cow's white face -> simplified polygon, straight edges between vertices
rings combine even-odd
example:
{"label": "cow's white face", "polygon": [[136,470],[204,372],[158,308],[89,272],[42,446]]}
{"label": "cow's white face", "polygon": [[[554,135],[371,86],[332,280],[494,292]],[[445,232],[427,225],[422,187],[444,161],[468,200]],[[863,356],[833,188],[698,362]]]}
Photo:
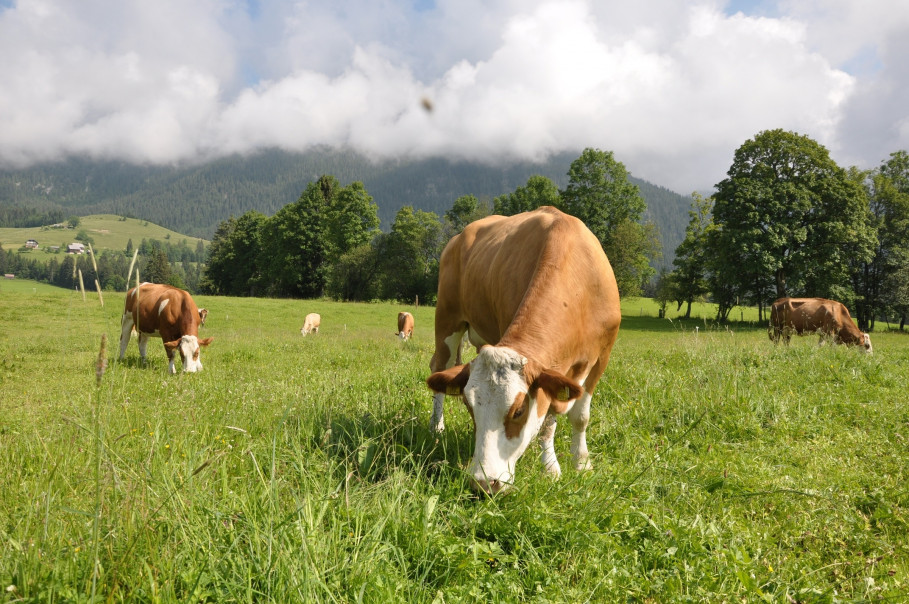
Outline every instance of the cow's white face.
{"label": "cow's white face", "polygon": [[873,350],[869,335],[867,333],[863,333],[863,345],[867,354],[873,354]]}
{"label": "cow's white face", "polygon": [[471,411],[475,422],[475,448],[469,471],[474,486],[488,492],[498,492],[506,489],[513,483],[516,463],[540,429],[546,414],[537,412],[536,400],[530,396],[524,370],[528,360],[513,350],[506,347],[482,347],[479,354],[471,363],[470,376],[463,393],[465,402]]}
{"label": "cow's white face", "polygon": [[548,413],[564,413],[571,409],[574,402],[583,392],[581,384],[558,372],[542,368],[512,349],[499,346],[483,346],[474,360],[468,365],[455,366],[431,375],[426,383],[437,392],[462,397],[474,420],[475,430],[475,450],[469,469],[472,487],[491,493],[507,490],[513,482],[516,463],[540,429]]}
{"label": "cow's white face", "polygon": [[189,335],[184,335],[181,339],[178,348],[182,361],[184,372],[194,372],[201,371],[203,367],[200,357],[201,349],[198,337]]}
{"label": "cow's white face", "polygon": [[[189,373],[200,371],[204,368],[200,359],[201,347],[209,344],[212,338],[207,338],[201,341],[197,336],[189,335],[183,335],[180,339],[172,342],[168,342],[164,344],[167,349],[179,352],[182,362],[183,371]],[[173,374],[173,361],[171,364],[171,371]]]}

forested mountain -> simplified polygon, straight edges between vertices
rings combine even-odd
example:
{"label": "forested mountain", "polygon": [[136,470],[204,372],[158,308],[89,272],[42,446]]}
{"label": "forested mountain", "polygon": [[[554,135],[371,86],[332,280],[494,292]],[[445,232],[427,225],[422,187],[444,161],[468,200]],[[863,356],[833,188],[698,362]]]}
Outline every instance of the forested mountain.
{"label": "forested mountain", "polygon": [[[300,154],[273,150],[247,156],[234,156],[199,165],[158,167],[76,159],[14,171],[0,171],[0,226],[27,226],[15,223],[23,206],[46,215],[82,215],[110,213],[148,220],[184,234],[211,239],[219,222],[255,209],[269,216],[298,198],[307,185],[323,174],[331,174],[344,184],[361,180],[378,206],[382,229],[387,229],[400,208],[407,205],[443,216],[459,196],[471,194],[486,201],[522,186],[533,173],[548,177],[561,189],[567,184],[567,170],[580,153],[556,155],[543,164],[523,163],[495,166],[438,159],[374,162],[352,152],[314,151]],[[645,217],[659,226],[667,265],[684,235],[690,198],[632,177],[647,202]]]}

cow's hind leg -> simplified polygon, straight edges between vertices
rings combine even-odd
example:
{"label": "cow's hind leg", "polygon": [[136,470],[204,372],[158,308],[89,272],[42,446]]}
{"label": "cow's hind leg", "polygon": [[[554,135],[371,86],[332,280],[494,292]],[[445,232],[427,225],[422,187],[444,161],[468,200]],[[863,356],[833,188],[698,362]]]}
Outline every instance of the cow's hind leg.
{"label": "cow's hind leg", "polygon": [[130,339],[133,326],[133,319],[131,313],[124,313],[121,323],[121,327],[120,350],[119,359],[124,360],[126,350]]}
{"label": "cow's hind leg", "polygon": [[[466,330],[466,324],[446,337],[441,338],[437,335],[435,352],[431,360],[430,367],[431,371],[435,372],[450,368],[461,361],[461,350],[463,337]],[[433,409],[430,421],[430,430],[441,433],[444,429],[444,393],[435,393],[433,399]]]}
{"label": "cow's hind leg", "polygon": [[144,364],[146,362],[147,354],[147,348],[149,337],[146,333],[138,332],[138,345],[141,359]]}

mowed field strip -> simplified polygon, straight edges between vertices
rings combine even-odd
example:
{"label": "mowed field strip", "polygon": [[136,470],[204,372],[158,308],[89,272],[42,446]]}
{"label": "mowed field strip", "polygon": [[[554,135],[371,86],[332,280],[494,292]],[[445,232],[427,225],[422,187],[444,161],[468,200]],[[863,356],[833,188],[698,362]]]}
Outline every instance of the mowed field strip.
{"label": "mowed field strip", "polygon": [[[794,339],[790,347],[772,345],[765,327],[752,322],[718,326],[707,320],[659,320],[650,300],[624,301],[623,323],[608,367],[594,397],[587,438],[594,470],[579,475],[569,464],[570,426],[560,420],[555,443],[565,474],[557,483],[541,475],[536,447],[520,459],[514,493],[492,498],[471,493],[464,472],[474,446],[471,419],[457,398],[446,399],[446,431],[438,436],[427,430],[433,396],[425,384],[433,348],[432,306],[194,296],[210,312],[200,335],[215,339],[202,353],[202,373],[170,376],[160,340],[149,342],[149,364],[142,366],[134,337],[124,362],[117,362],[124,293],[105,292],[103,308],[96,296],[17,280],[0,282],[0,601],[122,601],[205,602],[525,602],[907,601],[909,573],[909,333],[872,332],[874,355],[841,346],[818,346],[816,337]],[[398,311],[412,312],[417,326],[408,343],[394,336]],[[303,337],[299,330],[308,312],[322,315],[320,332]],[[107,339],[103,374],[98,363],[103,334]],[[731,318],[755,319],[751,311],[735,309]]]}

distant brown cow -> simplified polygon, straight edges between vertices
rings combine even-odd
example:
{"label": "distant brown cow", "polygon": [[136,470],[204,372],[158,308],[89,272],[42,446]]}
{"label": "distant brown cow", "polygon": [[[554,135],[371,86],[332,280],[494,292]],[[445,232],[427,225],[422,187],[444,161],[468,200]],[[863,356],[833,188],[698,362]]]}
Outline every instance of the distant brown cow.
{"label": "distant brown cow", "polygon": [[395,335],[405,341],[409,339],[412,335],[414,327],[414,318],[410,312],[399,312],[398,317],[398,331]]}
{"label": "distant brown cow", "polygon": [[864,347],[866,353],[872,353],[872,346],[869,335],[860,331],[853,321],[847,308],[840,302],[819,298],[780,298],[772,304],[768,334],[771,340],[778,344],[781,336],[788,345],[792,333],[799,335],[807,335],[816,333],[820,336],[819,343],[823,343],[827,339],[839,343]]}
{"label": "distant brown cow", "polygon": [[305,316],[304,324],[301,328],[301,333],[304,337],[310,333],[318,333],[320,327],[321,319],[320,315],[316,313],[310,313]]}
{"label": "distant brown cow", "polygon": [[198,329],[207,315],[207,311],[198,309],[190,294],[183,290],[167,285],[148,283],[143,283],[127,292],[124,312],[121,323],[120,360],[124,358],[133,328],[138,332],[138,345],[142,361],[146,360],[148,339],[153,336],[162,338],[168,359],[170,373],[175,373],[174,352],[179,351],[184,372],[195,372],[203,369],[200,357],[201,346],[209,346],[213,338],[198,339]]}

